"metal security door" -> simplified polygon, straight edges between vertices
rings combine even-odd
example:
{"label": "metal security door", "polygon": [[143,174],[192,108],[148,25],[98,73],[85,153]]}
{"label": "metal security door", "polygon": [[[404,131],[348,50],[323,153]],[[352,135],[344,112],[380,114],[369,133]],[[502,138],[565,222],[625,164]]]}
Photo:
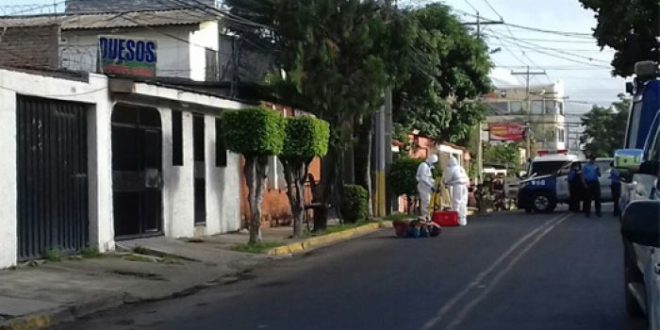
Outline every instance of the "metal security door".
{"label": "metal security door", "polygon": [[52,100],[33,97],[17,96],[17,103],[17,221],[18,259],[22,261],[41,257],[50,249],[69,253],[79,251],[88,245],[88,197],[87,128],[86,105]]}
{"label": "metal security door", "polygon": [[114,108],[112,119],[113,188],[113,206],[115,237],[119,239],[157,235],[162,234],[162,136],[161,121],[159,113],[156,109],[121,105]]}

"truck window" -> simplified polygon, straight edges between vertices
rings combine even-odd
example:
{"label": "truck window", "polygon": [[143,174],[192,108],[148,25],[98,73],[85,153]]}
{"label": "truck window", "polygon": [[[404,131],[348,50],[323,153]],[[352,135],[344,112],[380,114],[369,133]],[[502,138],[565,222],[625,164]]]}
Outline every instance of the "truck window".
{"label": "truck window", "polygon": [[656,161],[660,160],[660,128],[656,133],[655,139],[654,143],[650,145],[651,149],[647,159],[650,160],[656,160]]}
{"label": "truck window", "polygon": [[640,119],[642,112],[642,105],[643,105],[642,101],[637,101],[634,105],[629,116],[628,131],[626,135],[626,139],[625,148],[630,149],[635,149],[638,144]]}
{"label": "truck window", "polygon": [[529,172],[530,175],[535,174],[538,176],[552,174],[556,174],[562,167],[568,163],[567,161],[543,161],[541,162],[533,162],[531,165],[531,169]]}

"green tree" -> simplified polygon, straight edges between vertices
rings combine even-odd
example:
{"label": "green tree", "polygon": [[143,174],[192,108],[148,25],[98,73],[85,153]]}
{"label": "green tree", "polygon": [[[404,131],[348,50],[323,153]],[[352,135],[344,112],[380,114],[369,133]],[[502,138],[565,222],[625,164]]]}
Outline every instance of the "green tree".
{"label": "green tree", "polygon": [[585,152],[588,155],[593,155],[597,157],[611,157],[616,149],[620,149],[623,145],[625,137],[626,126],[630,104],[630,99],[623,99],[619,102],[615,102],[608,108],[594,105],[590,112],[582,116],[581,120],[585,130],[582,136],[581,140],[586,143]]}
{"label": "green tree", "polygon": [[406,66],[405,54],[407,47],[394,47],[411,39],[405,37],[406,28],[404,20],[379,1],[348,0],[340,1],[330,0],[310,1],[288,0],[226,0],[235,14],[245,17],[270,27],[267,32],[260,28],[247,29],[243,26],[234,29],[237,33],[253,41],[274,49],[278,63],[286,74],[282,76],[275,72],[268,81],[278,97],[309,111],[330,124],[331,134],[328,154],[324,161],[322,180],[324,190],[323,199],[339,202],[341,194],[345,152],[354,142],[354,134],[356,123],[370,123],[369,115],[382,104],[383,91]]}
{"label": "green tree", "polygon": [[397,129],[406,132],[416,129],[425,135],[440,141],[463,143],[468,140],[472,127],[484,118],[485,107],[471,100],[491,90],[491,84],[488,75],[492,67],[485,44],[479,39],[473,36],[450,11],[449,7],[439,4],[435,4],[407,13],[415,20],[415,35],[412,43],[415,50],[412,60],[413,65],[409,70],[409,79],[398,80],[394,95],[395,110],[394,117]]}
{"label": "green tree", "polygon": [[261,229],[262,203],[265,190],[268,168],[268,157],[278,155],[282,152],[285,138],[285,121],[277,112],[261,108],[253,108],[237,111],[226,112],[223,116],[225,140],[230,151],[244,155],[245,160],[244,171],[249,193],[248,197],[250,212],[249,230],[250,234],[249,244],[261,243]]}
{"label": "green tree", "polygon": [[504,143],[500,144],[484,144],[484,163],[496,165],[500,165],[505,166],[510,169],[517,169],[520,164],[520,147],[515,143]]}
{"label": "green tree", "polygon": [[294,237],[301,237],[304,217],[304,183],[307,177],[309,165],[315,157],[324,157],[328,151],[329,127],[327,123],[312,117],[305,116],[303,117],[295,117],[287,119],[286,134],[283,151],[279,158],[284,167],[284,172],[287,183],[287,194],[291,206],[294,222],[293,231]]}
{"label": "green tree", "polygon": [[612,65],[614,69],[613,74],[625,77],[634,74],[634,64],[639,61],[646,60],[653,60],[657,61],[660,57],[660,45],[657,40],[660,35],[659,9],[658,0],[579,0],[585,8],[595,11],[598,22],[593,34],[598,41],[599,46],[603,47],[607,46],[616,50]]}

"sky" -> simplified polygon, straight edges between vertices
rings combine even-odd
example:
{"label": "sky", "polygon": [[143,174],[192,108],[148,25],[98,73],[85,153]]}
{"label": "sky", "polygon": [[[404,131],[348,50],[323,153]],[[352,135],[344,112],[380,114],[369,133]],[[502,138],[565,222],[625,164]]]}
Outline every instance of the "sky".
{"label": "sky", "polygon": [[[606,106],[618,100],[617,95],[624,91],[625,79],[612,77],[610,63],[614,52],[610,49],[601,50],[591,36],[592,28],[596,26],[594,12],[582,8],[578,0],[556,0],[550,1],[528,0],[449,0],[439,1],[417,0],[398,0],[399,6],[418,6],[434,2],[441,2],[453,8],[461,21],[468,22],[476,22],[476,12],[486,20],[501,20],[510,24],[532,27],[543,30],[579,33],[581,35],[536,32],[505,25],[483,25],[483,35],[491,50],[501,49],[491,55],[499,77],[503,76],[511,83],[524,85],[524,76],[509,76],[511,70],[522,71],[529,65],[533,71],[546,71],[545,75],[535,75],[531,81],[533,85],[560,81],[564,83],[567,96],[567,112],[581,113],[589,110],[594,103]],[[45,13],[52,12],[53,3],[63,4],[63,0],[0,0],[0,14],[7,15],[33,8]]]}

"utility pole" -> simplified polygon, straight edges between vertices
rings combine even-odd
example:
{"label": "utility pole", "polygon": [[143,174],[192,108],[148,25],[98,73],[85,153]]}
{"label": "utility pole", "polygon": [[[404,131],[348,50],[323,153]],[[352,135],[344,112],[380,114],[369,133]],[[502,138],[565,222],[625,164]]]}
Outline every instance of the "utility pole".
{"label": "utility pole", "polygon": [[485,21],[482,21],[479,12],[476,12],[476,21],[474,22],[468,22],[462,23],[463,25],[470,26],[476,26],[477,28],[477,38],[481,38],[481,29],[482,25],[500,25],[504,24],[504,20],[494,21],[489,20]]}
{"label": "utility pole", "polygon": [[[477,156],[478,170],[477,179],[478,183],[482,183],[483,173],[483,143],[481,139],[482,132],[483,130],[481,121],[478,126],[478,145]],[[501,19],[498,21],[482,21],[480,14],[477,10],[476,15],[476,22],[466,22],[462,25],[471,26],[476,26],[477,30],[477,38],[482,39],[482,33],[481,31],[482,25],[501,25],[505,22]]]}
{"label": "utility pole", "polygon": [[[383,217],[390,213],[390,208],[393,203],[390,201],[389,194],[390,189],[387,185],[387,173],[392,162],[392,132],[393,128],[392,119],[393,110],[392,97],[392,86],[384,88],[383,94],[384,102],[380,110],[373,115],[374,119],[373,124],[373,172],[372,183],[373,181],[372,203],[373,216],[379,217]],[[396,10],[396,8],[392,8],[393,0],[384,0],[384,5],[390,10]],[[396,6],[396,0],[394,0],[394,5]]]}
{"label": "utility pole", "polygon": [[532,131],[531,128],[532,120],[531,111],[530,88],[530,80],[532,76],[539,75],[544,75],[546,74],[545,70],[541,71],[531,71],[529,66],[526,66],[526,71],[511,71],[511,75],[524,75],[526,78],[526,84],[525,101],[527,109],[528,117],[526,125],[527,127],[526,142],[527,140],[527,158],[531,157],[532,150],[531,141],[531,135]]}

